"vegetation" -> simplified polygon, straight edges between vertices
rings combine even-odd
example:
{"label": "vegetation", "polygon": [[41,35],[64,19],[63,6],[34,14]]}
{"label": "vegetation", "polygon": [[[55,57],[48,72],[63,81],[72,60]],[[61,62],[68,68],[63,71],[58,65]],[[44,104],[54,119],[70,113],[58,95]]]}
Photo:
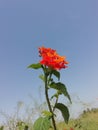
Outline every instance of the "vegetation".
{"label": "vegetation", "polygon": [[[68,124],[66,124],[63,122],[61,122],[57,123],[57,129],[60,130],[98,130],[98,108],[94,108],[90,109],[84,110],[82,114],[76,119],[70,119]],[[19,120],[16,122],[17,121],[13,119],[13,120],[9,118],[7,122],[10,122],[10,124],[7,123],[6,125],[8,129],[6,130],[33,130],[33,127],[30,126],[33,126],[33,122],[31,125],[30,123]],[[0,130],[5,130],[5,125],[2,125],[0,128]],[[51,127],[49,130],[53,130]],[[11,124],[12,122],[12,126]],[[13,125],[14,123],[14,127]],[[8,125],[10,126],[7,126]]]}
{"label": "vegetation", "polygon": [[70,128],[73,128],[73,130],[98,130],[98,108],[93,108],[90,110],[91,109],[84,110],[82,114],[80,115],[78,119],[72,119],[70,120],[68,125],[67,125],[62,122],[58,124],[58,130],[70,130]]}
{"label": "vegetation", "polygon": [[[54,50],[50,48],[40,47],[39,50],[39,55],[42,59],[38,63],[29,65],[28,68],[35,69],[41,69],[43,73],[39,76],[44,83],[44,87],[45,97],[46,100],[45,103],[47,106],[48,110],[47,112],[47,109],[41,109],[40,105],[44,106],[42,105],[44,104],[39,104],[40,111],[40,115],[38,115],[36,116],[37,120],[33,118],[36,113],[33,112],[36,111],[36,106],[34,110],[32,107],[28,109],[28,107],[25,112],[24,110],[24,115],[21,115],[20,110],[23,105],[23,102],[18,102],[17,107],[16,113],[15,114],[10,116],[10,114],[8,115],[4,113],[2,113],[4,117],[5,115],[6,121],[6,123],[1,126],[0,125],[0,130],[98,130],[98,120],[97,122],[98,116],[98,108],[89,110],[91,109],[84,110],[82,114],[76,119],[70,119],[70,115],[68,106],[65,105],[64,102],[59,102],[59,100],[58,100],[61,95],[65,96],[68,100],[71,105],[72,101],[70,96],[65,85],[61,82],[60,81],[60,74],[59,70],[60,70],[67,67],[68,62],[66,60],[65,56],[61,56]],[[60,111],[64,120],[64,122],[59,122],[59,124],[56,120],[57,115],[61,116],[57,113],[56,112],[57,108]],[[53,90],[54,88],[55,93],[52,95],[49,93],[51,89]],[[57,79],[57,80],[55,79],[56,77]]]}

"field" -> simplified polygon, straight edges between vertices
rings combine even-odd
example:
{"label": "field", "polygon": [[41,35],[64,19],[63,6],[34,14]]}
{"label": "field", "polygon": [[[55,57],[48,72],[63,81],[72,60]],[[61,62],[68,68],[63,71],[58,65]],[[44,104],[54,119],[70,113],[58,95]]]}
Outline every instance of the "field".
{"label": "field", "polygon": [[90,109],[92,110],[87,109],[86,111],[82,111],[84,112],[78,117],[80,118],[76,119],[70,120],[68,125],[67,125],[62,122],[58,124],[58,130],[70,130],[70,128],[74,128],[71,130],[98,130],[98,109]]}
{"label": "field", "polygon": [[[57,123],[57,126],[58,130],[98,130],[98,108],[94,108],[94,109],[89,110],[91,109],[84,110],[82,114],[76,119],[70,119],[68,124],[66,124],[63,122],[61,122]],[[0,130],[7,130],[5,129],[9,130],[10,127],[10,130],[33,130],[33,125],[29,124],[26,122],[25,123],[21,121],[19,121],[17,125],[17,129],[15,128],[16,122],[15,123],[13,119],[12,124],[11,126],[11,124],[7,127],[5,127],[7,128],[3,127],[3,124],[0,128]],[[48,130],[53,130],[52,128]],[[11,122],[10,121],[12,120],[9,120],[10,124]]]}

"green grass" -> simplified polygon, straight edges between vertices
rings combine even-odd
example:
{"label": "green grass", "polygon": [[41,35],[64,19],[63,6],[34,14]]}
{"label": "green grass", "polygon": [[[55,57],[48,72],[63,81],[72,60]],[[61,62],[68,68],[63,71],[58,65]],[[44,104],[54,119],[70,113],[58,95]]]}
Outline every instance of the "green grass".
{"label": "green grass", "polygon": [[88,108],[88,110],[83,112],[78,119],[71,119],[68,124],[67,126],[64,122],[61,122],[57,124],[58,130],[64,130],[65,127],[66,130],[70,130],[70,128],[74,128],[74,130],[98,130],[98,109],[94,109],[90,110]]}
{"label": "green grass", "polygon": [[[87,109],[86,111],[82,111],[84,112],[78,117],[80,118],[74,119],[70,119],[68,124],[66,124],[63,122],[61,122],[57,123],[57,130],[72,130],[69,128],[73,128],[73,130],[98,130],[98,108],[94,109],[90,109],[92,110]],[[18,124],[17,130],[28,130],[28,129],[24,129],[25,126],[28,126],[29,129],[29,130],[33,130],[33,125],[32,123],[30,124],[26,122],[22,122],[20,125]],[[7,124],[11,127],[11,130],[16,130],[16,127],[15,129],[14,129],[11,124],[16,123],[17,126],[17,122],[14,121],[16,120],[10,120],[14,122],[10,124],[11,125]],[[4,130],[2,126],[1,125],[0,130]],[[53,130],[52,128],[48,130]],[[20,124],[21,123],[20,120],[19,122]],[[10,121],[9,119],[8,121]]]}

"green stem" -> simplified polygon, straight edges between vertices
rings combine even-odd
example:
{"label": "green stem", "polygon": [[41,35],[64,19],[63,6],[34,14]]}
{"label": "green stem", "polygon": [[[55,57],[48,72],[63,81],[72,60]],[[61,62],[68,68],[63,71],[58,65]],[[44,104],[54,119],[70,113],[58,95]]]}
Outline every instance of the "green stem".
{"label": "green stem", "polygon": [[53,108],[53,113],[55,110],[55,105],[56,105],[58,101],[58,97],[57,96],[54,107]]}
{"label": "green stem", "polygon": [[47,77],[48,77],[47,73],[44,72],[45,76],[45,93],[46,99],[48,106],[49,110],[52,114],[52,122],[54,129],[55,130],[57,130],[55,121],[54,116],[54,114],[52,110],[49,98],[48,93],[48,84]]}

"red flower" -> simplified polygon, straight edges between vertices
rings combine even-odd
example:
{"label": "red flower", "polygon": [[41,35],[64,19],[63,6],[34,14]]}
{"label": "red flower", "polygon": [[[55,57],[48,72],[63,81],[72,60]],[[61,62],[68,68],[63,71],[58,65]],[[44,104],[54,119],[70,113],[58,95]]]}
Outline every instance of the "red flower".
{"label": "red flower", "polygon": [[70,128],[70,130],[75,130],[72,128]]}
{"label": "red flower", "polygon": [[40,47],[39,49],[39,53],[42,58],[42,61],[41,59],[40,64],[44,65],[56,70],[60,70],[60,69],[68,67],[65,65],[69,63],[66,61],[64,56],[61,56],[57,54],[56,50],[54,50],[50,48]]}

